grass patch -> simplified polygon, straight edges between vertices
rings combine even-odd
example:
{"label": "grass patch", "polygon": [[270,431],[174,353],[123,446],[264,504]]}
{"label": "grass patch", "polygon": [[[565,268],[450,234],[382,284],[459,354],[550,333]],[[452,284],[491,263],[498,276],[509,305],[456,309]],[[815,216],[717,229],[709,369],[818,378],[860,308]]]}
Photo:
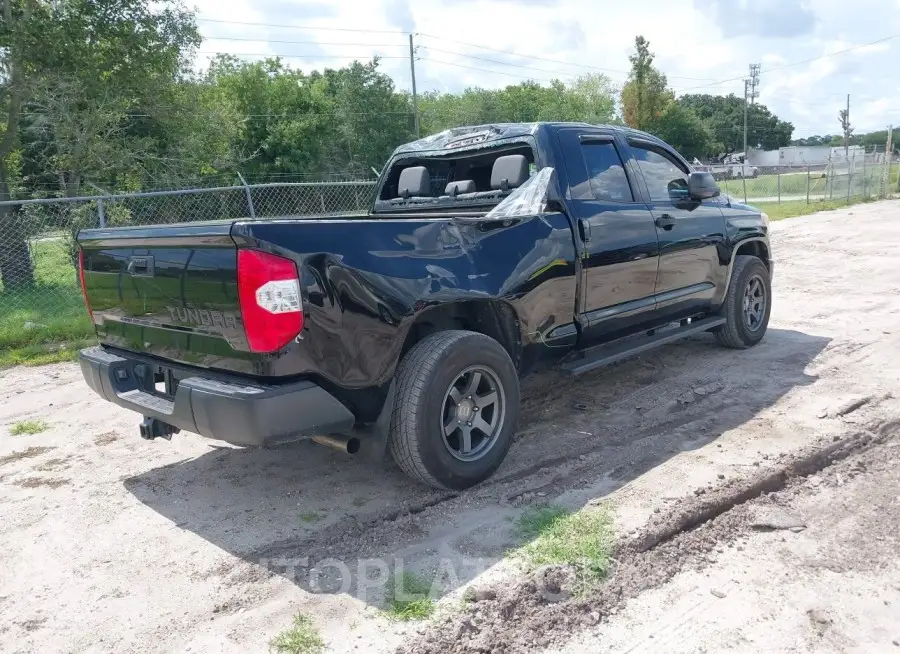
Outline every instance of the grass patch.
{"label": "grass patch", "polygon": [[53,447],[33,446],[21,451],[16,452],[0,457],[0,466],[20,460],[39,456],[54,449]]}
{"label": "grass patch", "polygon": [[76,346],[93,343],[94,331],[83,302],[76,278],[76,274],[65,239],[31,242],[31,252],[34,265],[35,287],[16,291],[0,291],[0,368],[15,365],[36,365],[73,359]]}
{"label": "grass patch", "polygon": [[292,625],[289,629],[279,634],[269,642],[270,649],[281,654],[316,654],[324,651],[324,644],[310,617],[299,613],[293,620]]}
{"label": "grass patch", "polygon": [[309,512],[300,515],[301,522],[310,523],[315,523],[321,520],[322,516],[317,512]]}
{"label": "grass patch", "polygon": [[367,504],[368,503],[368,499],[363,497],[355,497],[352,501],[352,505],[355,507],[361,507]]}
{"label": "grass patch", "polygon": [[529,541],[509,554],[529,571],[548,565],[568,565],[575,569],[579,590],[586,590],[602,580],[607,575],[613,543],[612,520],[608,510],[591,508],[572,513],[559,506],[541,506],[528,509],[517,521],[517,531],[520,537]]}
{"label": "grass patch", "polygon": [[800,201],[777,203],[760,203],[754,205],[769,215],[771,221],[813,214],[822,211],[831,210],[874,201],[874,198],[853,197],[849,202],[845,199],[814,201],[808,204],[804,201]]}
{"label": "grass patch", "polygon": [[76,361],[80,350],[96,343],[94,339],[87,339],[66,343],[46,343],[29,345],[25,347],[0,350],[0,369],[17,365],[28,366],[37,366],[55,363]]}
{"label": "grass patch", "polygon": [[390,619],[401,621],[421,620],[429,617],[434,613],[436,606],[434,601],[431,597],[431,583],[408,571],[404,571],[400,576],[393,574],[385,593],[385,613]]}
{"label": "grass patch", "polygon": [[48,429],[49,425],[44,420],[25,420],[13,424],[10,428],[10,434],[14,436],[23,435],[32,435],[40,433]]}

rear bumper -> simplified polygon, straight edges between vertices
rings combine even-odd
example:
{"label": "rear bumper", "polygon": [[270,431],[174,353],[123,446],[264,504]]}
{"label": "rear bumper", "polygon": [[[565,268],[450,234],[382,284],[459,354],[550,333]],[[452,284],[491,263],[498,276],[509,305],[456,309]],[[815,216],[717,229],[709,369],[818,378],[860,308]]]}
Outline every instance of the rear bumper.
{"label": "rear bumper", "polygon": [[79,359],[84,377],[89,386],[103,398],[115,404],[182,429],[241,446],[273,445],[331,433],[347,433],[354,425],[354,416],[344,405],[316,384],[306,381],[276,386],[256,385],[236,379],[211,378],[196,370],[165,365],[179,373],[179,382],[173,399],[153,392],[153,374],[158,364],[136,357],[120,356],[100,347],[81,350]]}

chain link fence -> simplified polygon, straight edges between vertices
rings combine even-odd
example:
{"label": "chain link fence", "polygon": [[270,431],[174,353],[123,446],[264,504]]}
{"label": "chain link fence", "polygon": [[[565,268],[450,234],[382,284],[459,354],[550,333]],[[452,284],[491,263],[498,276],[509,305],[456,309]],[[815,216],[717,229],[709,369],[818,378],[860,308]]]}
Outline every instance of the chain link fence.
{"label": "chain link fence", "polygon": [[849,158],[837,158],[818,164],[791,166],[734,166],[721,176],[719,184],[724,193],[740,201],[754,205],[763,205],[775,203],[806,203],[887,197],[900,190],[897,186],[897,175],[900,170],[896,152],[887,157],[883,151],[851,153]]}
{"label": "chain link fence", "polygon": [[159,225],[213,220],[254,219],[284,216],[329,216],[367,213],[373,201],[376,183],[373,179],[335,182],[281,183],[203,188],[189,190],[0,202],[0,348],[21,347],[45,340],[75,340],[89,336],[92,332],[82,301],[77,272],[77,232],[87,228]]}
{"label": "chain link fence", "polygon": [[[226,219],[365,214],[372,204],[376,182],[372,180],[274,183],[127,194],[0,202],[0,350],[51,340],[76,340],[93,334],[82,300],[77,277],[77,231],[87,228],[167,224]],[[748,177],[724,176],[719,182],[723,192],[735,199],[764,207],[776,203],[821,203],[865,197],[888,197],[899,190],[897,177],[900,165],[884,152],[866,154],[846,160],[799,167],[754,168]]]}

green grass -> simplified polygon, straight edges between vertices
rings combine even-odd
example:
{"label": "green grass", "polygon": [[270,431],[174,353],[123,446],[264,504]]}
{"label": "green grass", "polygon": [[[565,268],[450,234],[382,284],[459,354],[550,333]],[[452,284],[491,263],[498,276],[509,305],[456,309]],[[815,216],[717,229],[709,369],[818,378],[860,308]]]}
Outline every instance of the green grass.
{"label": "green grass", "polygon": [[318,512],[307,512],[309,513],[304,513],[300,515],[300,519],[304,522],[309,523],[313,523],[317,522],[323,518]]}
{"label": "green grass", "polygon": [[528,509],[517,521],[517,534],[527,542],[510,553],[513,559],[518,560],[528,572],[546,565],[567,565],[574,568],[579,591],[589,590],[607,575],[613,544],[612,520],[608,510],[601,508],[589,508],[573,513],[559,506],[541,506]]}
{"label": "green grass", "polygon": [[312,621],[307,615],[299,614],[293,618],[292,627],[279,634],[269,642],[270,649],[281,654],[316,654],[324,651],[325,646]]}
{"label": "green grass", "polygon": [[434,613],[436,606],[434,600],[430,597],[432,584],[408,571],[399,576],[393,574],[385,593],[385,613],[390,619],[401,621],[421,620],[429,617]]}
{"label": "green grass", "polygon": [[804,201],[800,201],[777,203],[760,203],[752,205],[767,213],[772,221],[812,214],[821,211],[831,210],[874,201],[874,198],[857,197],[851,197],[849,204],[846,199],[842,199],[819,201],[814,201],[808,204]]}
{"label": "green grass", "polygon": [[13,424],[10,428],[10,434],[14,436],[23,435],[32,435],[40,433],[48,429],[49,425],[44,420],[25,420]]}
{"label": "green grass", "polygon": [[34,264],[35,287],[15,292],[0,291],[0,368],[15,365],[38,365],[60,361],[72,360],[78,347],[83,347],[92,342],[94,333],[77,284],[75,268],[72,264],[65,240],[33,242],[31,247]]}

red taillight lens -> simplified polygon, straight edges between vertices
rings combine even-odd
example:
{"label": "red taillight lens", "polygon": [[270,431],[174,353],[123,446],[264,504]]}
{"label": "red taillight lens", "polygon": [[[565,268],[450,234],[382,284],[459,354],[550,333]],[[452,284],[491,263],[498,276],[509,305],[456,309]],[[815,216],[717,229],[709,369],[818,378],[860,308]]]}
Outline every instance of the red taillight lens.
{"label": "red taillight lens", "polygon": [[86,308],[92,321],[93,321],[93,315],[88,296],[85,279],[84,250],[79,249],[78,261],[79,265],[79,279]]}
{"label": "red taillight lens", "polygon": [[271,352],[281,349],[301,332],[303,325],[303,313],[300,295],[299,275],[295,263],[289,259],[261,251],[238,249],[237,267],[238,291],[243,324],[251,352]]}

